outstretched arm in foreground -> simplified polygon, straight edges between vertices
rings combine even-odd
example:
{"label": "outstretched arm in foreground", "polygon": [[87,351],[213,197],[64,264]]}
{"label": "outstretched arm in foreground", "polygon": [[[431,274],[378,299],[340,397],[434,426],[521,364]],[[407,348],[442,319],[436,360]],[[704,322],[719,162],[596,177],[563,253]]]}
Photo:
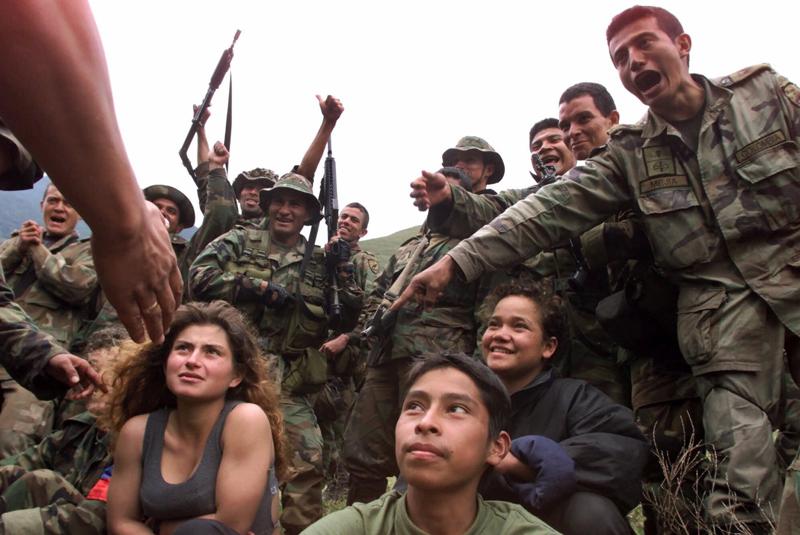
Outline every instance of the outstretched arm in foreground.
{"label": "outstretched arm in foreground", "polygon": [[117,123],[103,49],[88,3],[84,1],[41,0],[34,2],[4,2],[0,26],[4,52],[0,56],[0,115],[92,228],[94,260],[104,291],[134,340],[143,342],[145,329],[154,341],[160,342],[181,294],[182,283],[167,232],[158,210],[146,204],[128,159]]}

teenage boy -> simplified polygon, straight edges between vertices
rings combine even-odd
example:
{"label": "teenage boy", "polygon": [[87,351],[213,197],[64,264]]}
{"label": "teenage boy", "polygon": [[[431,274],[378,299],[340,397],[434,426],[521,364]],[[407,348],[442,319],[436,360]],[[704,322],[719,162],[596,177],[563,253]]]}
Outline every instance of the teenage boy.
{"label": "teenage boy", "polygon": [[395,455],[402,474],[409,484],[405,494],[393,491],[368,504],[358,503],[323,518],[303,533],[311,535],[336,534],[427,533],[433,535],[474,535],[486,533],[521,534],[556,533],[517,504],[481,500],[477,493],[479,481],[488,467],[498,465],[509,451],[510,437],[504,430],[511,408],[509,396],[499,379],[483,364],[465,355],[444,353],[429,356],[413,365],[408,375],[407,388],[395,431]]}

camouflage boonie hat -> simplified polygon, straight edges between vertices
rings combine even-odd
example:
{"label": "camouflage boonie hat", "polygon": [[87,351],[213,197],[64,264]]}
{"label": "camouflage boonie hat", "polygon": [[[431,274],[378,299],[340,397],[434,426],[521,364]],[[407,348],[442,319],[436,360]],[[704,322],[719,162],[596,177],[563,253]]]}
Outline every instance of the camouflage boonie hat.
{"label": "camouflage boonie hat", "polygon": [[504,162],[501,157],[486,140],[476,136],[465,136],[460,139],[455,147],[446,150],[442,155],[442,166],[452,166],[456,163],[456,159],[459,152],[477,151],[482,153],[484,158],[485,163],[489,163],[494,165],[494,173],[488,177],[487,184],[493,184],[498,182],[503,178],[505,170]]}
{"label": "camouflage boonie hat", "polygon": [[313,188],[311,182],[300,174],[289,172],[280,177],[271,188],[262,189],[260,192],[260,206],[265,215],[268,211],[268,206],[275,191],[281,189],[286,189],[295,191],[301,193],[306,201],[311,216],[305,225],[310,225],[316,223],[322,218],[320,202],[313,193]]}
{"label": "camouflage boonie hat", "polygon": [[233,187],[237,200],[243,188],[249,185],[259,189],[271,188],[278,179],[278,175],[270,169],[262,168],[256,168],[249,171],[244,171],[237,176],[233,183]]}
{"label": "camouflage boonie hat", "polygon": [[166,198],[172,200],[178,206],[179,212],[179,224],[185,228],[189,228],[195,225],[195,213],[192,204],[186,195],[179,190],[169,185],[152,185],[143,189],[144,196],[149,201],[153,201],[160,198]]}

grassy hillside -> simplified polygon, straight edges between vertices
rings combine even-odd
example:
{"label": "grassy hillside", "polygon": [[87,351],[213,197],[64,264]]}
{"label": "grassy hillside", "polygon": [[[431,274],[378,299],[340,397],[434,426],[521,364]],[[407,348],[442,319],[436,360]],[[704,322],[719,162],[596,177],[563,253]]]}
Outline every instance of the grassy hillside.
{"label": "grassy hillside", "polygon": [[386,265],[391,255],[398,249],[401,244],[416,234],[420,226],[415,226],[401,230],[387,236],[371,239],[362,240],[360,244],[362,248],[375,254],[378,258],[382,269]]}

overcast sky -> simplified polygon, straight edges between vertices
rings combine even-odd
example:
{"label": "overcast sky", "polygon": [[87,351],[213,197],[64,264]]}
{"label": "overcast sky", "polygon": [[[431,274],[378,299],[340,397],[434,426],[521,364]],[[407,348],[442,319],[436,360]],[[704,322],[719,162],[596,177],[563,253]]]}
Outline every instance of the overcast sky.
{"label": "overcast sky", "polygon": [[[465,134],[486,138],[504,158],[507,174],[496,190],[530,185],[527,133],[533,122],[557,114],[558,96],[570,84],[587,80],[604,84],[614,96],[623,122],[637,122],[646,108],[624,90],[608,57],[604,31],[612,16],[632,3],[617,1],[580,1],[566,2],[439,0],[394,2],[240,1],[91,2],[106,51],[117,112],[127,149],[141,186],[164,182],[180,188],[197,204],[194,185],[176,155],[190,124],[192,103],[200,103],[221,51],[229,45],[236,28],[242,31],[233,59],[234,99],[231,175],[262,165],[282,174],[299,161],[322,120],[314,94],[331,94],[341,99],[346,109],[333,135],[341,205],[357,199],[371,211],[370,239],[422,222],[423,216],[410,204],[408,183],[424,169],[435,170],[441,165],[441,153]],[[692,38],[691,70],[714,78],[765,61],[793,81],[800,82],[796,35],[799,3],[765,0],[749,4],[667,1],[660,4],[677,15]],[[223,138],[227,78],[215,97],[208,129],[211,142]]]}

